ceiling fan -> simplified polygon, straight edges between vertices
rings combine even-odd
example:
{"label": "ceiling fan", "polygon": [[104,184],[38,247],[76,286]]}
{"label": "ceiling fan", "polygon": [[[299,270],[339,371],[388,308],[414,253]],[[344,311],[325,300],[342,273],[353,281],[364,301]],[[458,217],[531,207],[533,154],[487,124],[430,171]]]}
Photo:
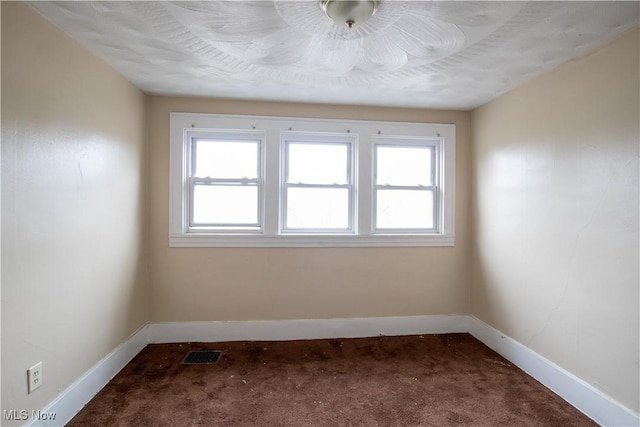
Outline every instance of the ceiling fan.
{"label": "ceiling fan", "polygon": [[324,12],[337,23],[343,23],[350,29],[357,23],[359,24],[367,21],[376,11],[381,1],[379,0],[320,0],[320,4]]}

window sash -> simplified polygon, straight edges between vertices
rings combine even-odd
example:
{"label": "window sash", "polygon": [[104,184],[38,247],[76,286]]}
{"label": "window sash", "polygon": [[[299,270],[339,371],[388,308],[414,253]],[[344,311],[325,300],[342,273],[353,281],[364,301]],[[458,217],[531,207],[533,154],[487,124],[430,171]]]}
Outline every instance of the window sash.
{"label": "window sash", "polygon": [[[198,142],[205,142],[222,143],[231,144],[239,144],[256,145],[257,151],[255,169],[253,172],[257,179],[260,175],[260,151],[261,141],[252,139],[240,138],[212,138],[196,137],[191,139],[191,155],[190,176],[195,177],[200,177],[205,178],[205,175],[197,175],[195,172],[197,168],[198,158]],[[227,177],[222,176],[217,179],[229,179],[234,180],[247,178],[247,176],[242,177],[238,175],[239,176]]]}
{"label": "window sash", "polygon": [[[261,183],[259,179],[250,179],[228,180],[222,179],[200,178],[193,177],[189,179],[189,227],[203,229],[209,228],[214,229],[244,229],[248,231],[261,229],[262,223],[261,219],[262,215],[261,202],[262,198]],[[257,210],[256,215],[257,221],[252,223],[238,222],[219,223],[217,222],[196,222],[194,218],[195,214],[195,190],[196,186],[217,186],[232,187],[236,186],[241,187],[257,187],[257,202],[256,200]]]}
{"label": "window sash", "polygon": [[422,186],[435,185],[435,179],[436,177],[435,168],[437,161],[435,158],[436,148],[434,145],[422,143],[421,142],[408,144],[404,142],[392,143],[386,143],[376,144],[374,148],[375,152],[374,177],[374,185],[384,185],[407,186],[412,186],[413,184],[409,183],[402,184],[390,183],[379,183],[379,178],[378,174],[379,170],[379,157],[380,148],[416,149],[424,149],[430,152],[428,183],[423,184],[419,183],[414,184],[418,186]]}
{"label": "window sash", "polygon": [[[439,205],[438,200],[438,188],[435,186],[401,186],[379,185],[374,187],[373,204],[374,226],[373,232],[377,234],[415,234],[434,233],[438,232],[438,225],[439,221],[438,214],[438,209]],[[378,220],[377,216],[378,208],[378,190],[389,191],[399,190],[404,191],[427,192],[432,193],[432,211],[433,227],[378,227]]]}

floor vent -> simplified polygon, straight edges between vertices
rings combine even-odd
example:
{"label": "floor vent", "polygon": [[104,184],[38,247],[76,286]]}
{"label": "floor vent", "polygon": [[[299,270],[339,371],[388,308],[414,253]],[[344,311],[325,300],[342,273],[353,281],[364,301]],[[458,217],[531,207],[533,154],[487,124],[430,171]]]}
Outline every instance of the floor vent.
{"label": "floor vent", "polygon": [[221,355],[222,351],[190,351],[186,356],[182,362],[182,364],[212,364],[217,363]]}

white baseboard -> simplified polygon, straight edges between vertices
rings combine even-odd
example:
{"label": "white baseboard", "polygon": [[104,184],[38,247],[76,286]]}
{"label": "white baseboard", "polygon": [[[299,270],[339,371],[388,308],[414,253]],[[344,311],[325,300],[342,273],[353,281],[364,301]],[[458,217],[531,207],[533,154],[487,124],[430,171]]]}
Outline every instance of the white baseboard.
{"label": "white baseboard", "polygon": [[473,316],[469,316],[469,333],[489,347],[510,361],[595,421],[604,426],[640,426],[640,418],[627,408],[607,396],[589,384],[562,368],[515,340],[507,336]]}
{"label": "white baseboard", "polygon": [[473,316],[461,315],[435,315],[427,316],[338,319],[318,319],[259,321],[229,321],[154,323],[144,326],[65,390],[41,412],[46,413],[56,412],[55,421],[34,421],[30,426],[55,426],[64,425],[136,355],[148,344],[180,342],[214,342],[256,340],[278,341],[285,340],[368,337],[382,335],[392,336],[443,333],[469,333],[519,367],[598,423],[604,426],[640,426],[640,417],[577,377]]}
{"label": "white baseboard", "polygon": [[40,412],[47,414],[55,413],[55,418],[51,420],[34,420],[29,426],[62,426],[69,422],[91,399],[148,344],[148,324],[137,331],[127,340],[112,351],[66,389],[53,401]]}
{"label": "white baseboard", "polygon": [[464,315],[433,315],[425,316],[366,318],[277,320],[269,321],[228,321],[157,323],[149,325],[149,343],[195,342],[216,342],[254,340],[272,341],[314,339],[370,337],[381,335],[405,335],[443,333],[465,333],[468,329],[468,317]]}

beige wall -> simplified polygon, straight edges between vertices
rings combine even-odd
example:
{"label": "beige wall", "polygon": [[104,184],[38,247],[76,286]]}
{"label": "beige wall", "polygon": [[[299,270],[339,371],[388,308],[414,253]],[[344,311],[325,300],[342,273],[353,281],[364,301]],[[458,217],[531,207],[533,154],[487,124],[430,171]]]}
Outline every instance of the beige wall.
{"label": "beige wall", "polygon": [[[144,95],[118,74],[21,3],[2,2],[2,269],[2,409],[41,409],[148,320],[147,264],[145,258],[145,170]],[[43,361],[43,387],[27,395],[26,370],[38,361]]]}
{"label": "beige wall", "polygon": [[[381,108],[252,102],[165,97],[150,97],[148,104],[150,171],[150,242],[152,301],[152,321],[261,320],[311,318],[341,318],[463,313],[468,312],[470,244],[469,187],[470,151],[470,113]],[[456,227],[456,246],[452,248],[256,248],[168,248],[169,180],[169,112],[195,112],[327,118],[449,123],[457,124]]]}
{"label": "beige wall", "polygon": [[589,56],[566,64],[556,71],[535,80],[474,111],[473,115],[474,163],[473,219],[475,231],[471,297],[473,314],[596,387],[638,413],[639,407],[639,167],[639,35],[637,29]]}
{"label": "beige wall", "polygon": [[[638,412],[639,236],[638,140],[639,136],[638,31],[587,57],[570,63],[471,113],[427,110],[255,102],[150,96],[146,97],[124,79],[22,4],[2,1],[2,320],[2,409],[40,409],[147,321],[166,321],[324,318],[472,313]],[[168,154],[169,113],[173,111],[444,123],[457,124],[456,183],[456,246],[452,248],[232,248],[168,248]],[[26,394],[26,368],[43,360],[45,385],[30,396]]]}

